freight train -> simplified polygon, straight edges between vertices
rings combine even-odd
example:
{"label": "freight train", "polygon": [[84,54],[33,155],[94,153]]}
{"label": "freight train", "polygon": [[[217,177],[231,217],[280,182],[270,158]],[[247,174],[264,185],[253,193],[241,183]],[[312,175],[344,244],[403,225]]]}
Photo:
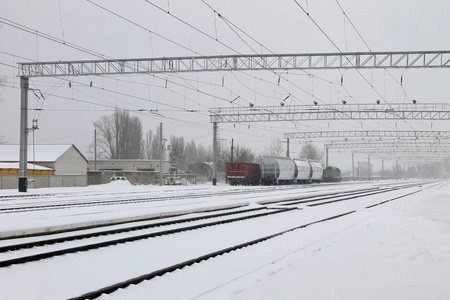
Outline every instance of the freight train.
{"label": "freight train", "polygon": [[309,183],[319,183],[323,181],[324,170],[320,162],[296,159],[273,157],[263,157],[260,164],[248,163],[226,163],[226,181],[232,185],[279,185],[286,184]]}

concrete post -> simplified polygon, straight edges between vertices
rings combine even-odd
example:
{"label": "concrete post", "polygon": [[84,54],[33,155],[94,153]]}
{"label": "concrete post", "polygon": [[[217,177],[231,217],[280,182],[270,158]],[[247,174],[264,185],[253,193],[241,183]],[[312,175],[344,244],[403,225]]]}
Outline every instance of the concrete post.
{"label": "concrete post", "polygon": [[354,180],[355,176],[354,171],[355,173],[354,162],[354,153],[352,153],[352,180]]}
{"label": "concrete post", "polygon": [[160,181],[159,185],[161,186],[163,185],[163,181],[162,164],[162,159],[164,151],[163,146],[163,124],[161,121],[160,126],[160,160],[159,169]]}
{"label": "concrete post", "polygon": [[286,157],[289,158],[290,156],[290,140],[291,139],[287,138],[287,146]]}
{"label": "concrete post", "polygon": [[212,184],[215,185],[216,185],[217,177],[217,137],[217,122],[214,122],[213,125],[213,173]]}
{"label": "concrete post", "polygon": [[28,131],[28,97],[29,81],[28,77],[21,77],[20,85],[21,87],[21,103],[20,126],[20,143],[19,166],[19,171],[18,192],[27,192],[27,162],[28,164],[27,155],[27,151],[28,143],[27,139]]}

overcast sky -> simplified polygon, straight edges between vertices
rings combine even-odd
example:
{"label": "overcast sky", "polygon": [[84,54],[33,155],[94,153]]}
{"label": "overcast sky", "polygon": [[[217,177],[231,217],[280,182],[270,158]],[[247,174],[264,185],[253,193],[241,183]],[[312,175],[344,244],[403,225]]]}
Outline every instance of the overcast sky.
{"label": "overcast sky", "polygon": [[[293,0],[271,1],[227,0],[181,1],[177,0],[87,1],[64,0],[32,1],[3,1],[0,13],[0,75],[6,80],[0,90],[0,133],[10,143],[19,143],[20,89],[15,67],[19,62],[99,59],[91,53],[97,53],[105,58],[143,58],[180,56],[269,53],[317,53],[338,51],[328,38],[336,44],[340,51],[370,51],[386,51],[449,50],[450,2],[442,0],[421,1],[391,0],[366,1],[348,0],[327,0],[317,1]],[[247,106],[250,101],[258,106],[277,105],[291,93],[286,105],[310,105],[317,97],[322,104],[339,104],[343,99],[350,103],[374,103],[382,94],[388,103],[408,103],[414,98],[420,103],[448,103],[450,72],[446,70],[419,69],[415,70],[371,70],[361,71],[365,79],[355,71],[294,71],[274,73],[269,71],[249,72],[229,72],[91,77],[30,78],[30,88],[39,89],[46,99],[39,99],[30,91],[30,120],[38,119],[39,130],[35,131],[34,138],[36,144],[74,144],[86,154],[94,136],[94,122],[104,115],[112,114],[115,108],[126,109],[141,119],[144,131],[154,130],[161,121],[164,125],[164,134],[167,139],[174,134],[207,146],[212,144],[212,126],[209,122],[208,109],[214,107]],[[448,122],[415,121],[411,122],[374,122],[317,121],[313,122],[290,122],[247,124],[220,124],[220,138],[226,146],[233,137],[236,144],[249,147],[260,153],[273,139],[282,139],[285,132],[328,130],[412,130],[450,130]],[[88,50],[81,51],[24,31],[23,26]],[[296,156],[301,146],[297,141],[291,141],[291,155]],[[232,30],[210,7],[239,28]],[[361,39],[341,10],[340,5],[365,41]],[[323,34],[303,10],[307,11],[311,17],[327,35]],[[158,113],[144,113],[137,110],[152,110]],[[374,90],[366,83],[365,78],[375,86]],[[251,36],[257,43],[248,38],[240,30]]]}

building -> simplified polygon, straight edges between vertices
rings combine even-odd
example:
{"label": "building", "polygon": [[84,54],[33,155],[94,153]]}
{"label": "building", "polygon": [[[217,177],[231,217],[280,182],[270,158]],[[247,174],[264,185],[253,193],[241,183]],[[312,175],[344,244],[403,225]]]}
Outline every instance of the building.
{"label": "building", "polygon": [[[160,160],[129,159],[97,159],[96,161],[94,160],[89,161],[88,166],[88,170],[93,171],[93,170],[106,171],[150,171],[159,172]],[[166,174],[169,170],[170,162],[166,160],[162,160],[162,172]]]}
{"label": "building", "polygon": [[[27,171],[29,184],[27,185],[31,188],[54,187],[87,186],[87,167],[88,161],[80,151],[73,145],[28,145],[28,162]],[[20,145],[0,145],[0,189],[11,189],[18,188],[19,158]]]}
{"label": "building", "polygon": [[[159,183],[160,160],[129,159],[98,159],[96,160],[91,160],[88,164],[88,184],[90,185],[103,184],[108,183],[116,178],[126,178],[131,184],[154,184]],[[167,176],[168,172],[169,172],[170,162],[165,160],[161,163],[163,176]]]}

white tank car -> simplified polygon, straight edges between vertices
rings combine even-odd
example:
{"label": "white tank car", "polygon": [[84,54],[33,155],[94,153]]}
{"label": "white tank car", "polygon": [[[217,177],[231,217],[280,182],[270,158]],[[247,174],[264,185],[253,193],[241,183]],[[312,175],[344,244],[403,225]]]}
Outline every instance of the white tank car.
{"label": "white tank car", "polygon": [[289,184],[294,182],[295,178],[296,168],[295,164],[293,160],[288,158],[268,157],[263,157],[261,160],[261,183],[266,185],[275,184]]}
{"label": "white tank car", "polygon": [[297,174],[296,179],[297,183],[310,183],[311,181],[311,166],[307,160],[298,159],[294,159],[297,169]]}
{"label": "white tank car", "polygon": [[323,172],[323,167],[320,162],[316,161],[309,161],[312,171],[311,181],[314,182],[318,183],[322,182]]}

